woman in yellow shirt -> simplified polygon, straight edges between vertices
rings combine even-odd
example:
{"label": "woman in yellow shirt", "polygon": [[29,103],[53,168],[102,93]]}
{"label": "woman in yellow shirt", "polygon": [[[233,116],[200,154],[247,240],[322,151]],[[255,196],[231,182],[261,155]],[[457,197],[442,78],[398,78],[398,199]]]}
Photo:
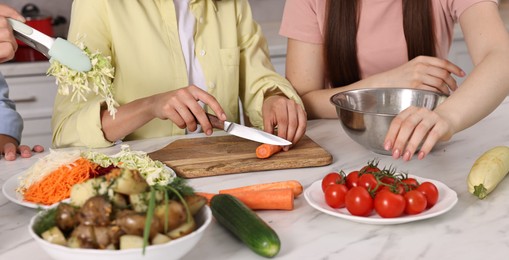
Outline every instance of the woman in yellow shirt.
{"label": "woman in yellow shirt", "polygon": [[248,1],[187,0],[122,1],[110,0],[74,0],[69,33],[69,41],[76,42],[81,35],[85,45],[92,51],[99,51],[106,56],[111,56],[115,72],[113,86],[115,100],[120,104],[114,120],[104,108],[104,100],[91,94],[84,103],[71,102],[70,96],[60,95],[56,97],[52,123],[53,131],[53,145],[57,147],[76,146],[99,147],[111,146],[116,140],[132,140],[182,134],[196,130],[198,122],[206,134],[211,134],[212,130],[210,124],[206,118],[205,111],[216,113],[220,119],[239,122],[239,98],[243,106],[243,111],[252,125],[273,134],[275,127],[279,136],[295,143],[304,135],[306,124],[306,115],[300,98],[288,81],[276,73],[271,65],[266,41],[258,24],[253,20]]}

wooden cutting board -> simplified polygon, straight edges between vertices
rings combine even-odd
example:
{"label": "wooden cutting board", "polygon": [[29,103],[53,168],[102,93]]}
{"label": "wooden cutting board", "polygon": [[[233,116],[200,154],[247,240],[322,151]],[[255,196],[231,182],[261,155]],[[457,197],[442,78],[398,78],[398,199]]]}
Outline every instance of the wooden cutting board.
{"label": "wooden cutting board", "polygon": [[329,153],[308,137],[304,136],[294,147],[287,152],[280,152],[267,159],[257,159],[255,152],[260,143],[255,142],[230,135],[209,137],[180,139],[173,142],[161,149],[149,154],[152,159],[161,161],[173,169],[174,169],[178,176],[185,178],[194,178],[248,172],[269,170],[299,168],[329,165],[332,161],[332,157]]}

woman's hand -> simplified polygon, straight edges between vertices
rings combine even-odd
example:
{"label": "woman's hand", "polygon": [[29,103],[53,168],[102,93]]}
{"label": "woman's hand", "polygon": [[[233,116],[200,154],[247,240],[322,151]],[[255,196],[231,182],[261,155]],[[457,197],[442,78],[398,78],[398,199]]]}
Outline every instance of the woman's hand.
{"label": "woman's hand", "polygon": [[31,149],[26,145],[20,145],[18,147],[16,139],[12,138],[11,136],[5,135],[0,134],[0,152],[7,161],[12,161],[16,159],[19,153],[21,158],[30,158],[33,152],[39,153],[44,151],[44,147],[40,145],[36,145]]}
{"label": "woman's hand", "polygon": [[4,4],[0,4],[0,63],[2,63],[10,60],[13,58],[18,46],[13,34],[12,29],[6,18],[9,17],[14,19],[19,20],[24,22],[25,21],[24,17],[20,15],[17,11],[10,7]]}
{"label": "woman's hand", "polygon": [[427,155],[438,141],[446,141],[450,139],[454,133],[451,121],[446,117],[442,115],[438,112],[423,108],[411,106],[400,113],[392,121],[384,142],[384,148],[388,151],[392,151],[392,158],[397,159],[402,156],[404,161],[409,161],[412,157],[421,143],[423,144],[418,154],[418,159],[421,160]]}
{"label": "woman's hand", "polygon": [[411,60],[405,64],[393,69],[375,76],[379,86],[386,87],[405,87],[429,90],[446,94],[450,94],[450,92],[456,90],[458,86],[452,74],[461,77],[465,76],[465,73],[457,66],[449,61],[434,57],[424,56],[420,56]]}
{"label": "woman's hand", "polygon": [[200,124],[205,134],[211,135],[213,128],[201,105],[197,101],[201,101],[212,109],[220,120],[228,120],[221,106],[213,96],[196,86],[192,85],[177,90],[164,93],[155,96],[152,111],[156,118],[164,119],[168,119],[175,123],[181,129],[186,128],[191,132],[196,131],[198,122]]}
{"label": "woman's hand", "polygon": [[[287,140],[295,144],[299,141],[306,131],[307,121],[307,116],[305,110],[293,100],[289,99],[284,96],[274,95],[265,99],[262,110],[265,131],[272,134],[275,132],[277,126],[277,135],[282,138]],[[287,152],[290,147],[287,146],[283,148]]]}

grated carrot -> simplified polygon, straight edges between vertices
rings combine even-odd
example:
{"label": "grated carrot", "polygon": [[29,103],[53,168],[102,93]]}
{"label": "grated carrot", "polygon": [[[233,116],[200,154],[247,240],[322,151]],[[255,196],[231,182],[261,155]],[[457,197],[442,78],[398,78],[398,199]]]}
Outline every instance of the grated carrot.
{"label": "grated carrot", "polygon": [[41,180],[31,185],[24,193],[24,200],[35,203],[46,205],[50,205],[61,201],[69,197],[71,188],[74,185],[85,181],[91,177],[94,172],[95,164],[84,158],[80,158],[70,165],[64,165],[49,174]]}

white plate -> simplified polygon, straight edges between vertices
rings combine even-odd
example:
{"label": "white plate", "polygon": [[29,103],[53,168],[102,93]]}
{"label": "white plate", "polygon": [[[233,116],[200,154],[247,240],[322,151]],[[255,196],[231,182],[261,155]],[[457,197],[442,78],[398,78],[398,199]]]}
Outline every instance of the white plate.
{"label": "white plate", "polygon": [[[17,188],[19,184],[19,179],[23,174],[25,172],[23,172],[12,176],[6,181],[2,187],[2,191],[6,198],[10,200],[12,202],[26,207],[33,208],[44,208],[42,209],[50,208],[58,204],[58,203],[53,204],[48,206],[49,205],[45,205],[29,202],[24,200],[22,194],[16,191]],[[63,201],[67,201],[70,199],[67,199]]]}
{"label": "white plate", "polygon": [[393,224],[398,224],[421,220],[437,216],[443,214],[451,209],[456,204],[458,200],[456,192],[441,182],[435,180],[427,179],[409,175],[409,176],[417,179],[421,183],[427,181],[431,182],[436,185],[439,192],[439,198],[436,204],[431,208],[419,214],[413,215],[405,215],[395,218],[381,218],[374,210],[371,215],[367,217],[355,216],[350,214],[346,208],[335,209],[327,205],[324,198],[324,194],[321,187],[321,179],[315,182],[305,190],[304,195],[309,204],[316,209],[330,215],[356,222],[368,224],[386,225]]}

